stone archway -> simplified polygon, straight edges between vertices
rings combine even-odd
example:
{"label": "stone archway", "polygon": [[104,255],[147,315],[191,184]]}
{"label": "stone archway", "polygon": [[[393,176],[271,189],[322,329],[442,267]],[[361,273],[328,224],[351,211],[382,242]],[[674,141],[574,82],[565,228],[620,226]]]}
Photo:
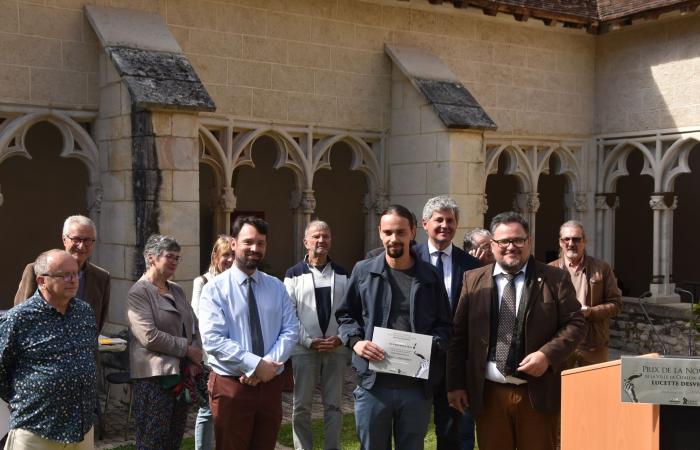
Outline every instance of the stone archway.
{"label": "stone archway", "polygon": [[364,258],[365,252],[365,239],[364,226],[366,213],[364,203],[369,190],[367,176],[353,168],[354,152],[347,143],[341,141],[335,144],[329,149],[328,166],[314,174],[314,182],[313,186],[316,202],[315,217],[325,221],[330,225],[334,238],[331,253],[331,257],[349,272],[356,262]]}
{"label": "stone archway", "polygon": [[102,191],[99,183],[98,156],[97,150],[87,130],[69,116],[61,113],[43,111],[0,118],[0,175],[1,185],[0,218],[0,232],[7,237],[0,245],[3,254],[13,256],[0,262],[0,293],[2,297],[0,309],[9,308],[25,264],[34,260],[40,252],[60,246],[61,228],[66,217],[75,214],[89,215],[98,223]]}

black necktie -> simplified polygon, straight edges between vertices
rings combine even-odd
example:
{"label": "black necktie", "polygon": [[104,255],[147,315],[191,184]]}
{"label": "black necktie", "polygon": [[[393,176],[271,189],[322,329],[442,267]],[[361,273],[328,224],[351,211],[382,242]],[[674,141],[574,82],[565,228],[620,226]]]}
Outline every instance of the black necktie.
{"label": "black necktie", "polygon": [[495,361],[498,369],[504,376],[509,375],[511,371],[507,369],[507,364],[512,344],[516,329],[516,300],[515,279],[522,271],[515,274],[503,273],[503,276],[507,279],[507,283],[503,290],[498,317],[497,337]]}
{"label": "black necktie", "polygon": [[259,314],[253,288],[254,279],[252,277],[248,277],[247,281],[248,287],[248,293],[247,291],[248,299],[249,317],[252,347],[252,352],[258,356],[264,356],[264,343]]}
{"label": "black necktie", "polygon": [[438,272],[441,280],[443,280],[443,284],[444,282],[444,264],[442,258],[442,254],[443,256],[444,252],[440,251],[437,252],[437,256],[436,267]]}

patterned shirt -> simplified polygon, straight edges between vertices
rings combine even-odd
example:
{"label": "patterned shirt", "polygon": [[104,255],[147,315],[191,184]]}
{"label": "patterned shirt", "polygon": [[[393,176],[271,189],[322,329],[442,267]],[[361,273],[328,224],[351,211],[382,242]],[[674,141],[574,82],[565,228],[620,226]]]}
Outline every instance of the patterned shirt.
{"label": "patterned shirt", "polygon": [[64,315],[46,302],[38,290],[28,300],[8,311],[0,320],[0,398],[9,403],[11,411],[10,429],[21,428],[48,439],[65,443],[80,442],[93,425],[96,402],[96,372],[95,353],[97,346],[97,328],[94,314],[88,304],[75,298],[71,299]]}

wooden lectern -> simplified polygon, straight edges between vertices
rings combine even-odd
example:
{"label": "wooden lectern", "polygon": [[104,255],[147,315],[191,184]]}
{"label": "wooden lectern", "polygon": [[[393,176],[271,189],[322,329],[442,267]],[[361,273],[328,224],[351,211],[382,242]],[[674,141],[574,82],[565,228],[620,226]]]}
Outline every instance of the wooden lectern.
{"label": "wooden lectern", "polygon": [[633,403],[621,403],[621,361],[617,360],[599,364],[562,371],[561,450],[660,450],[660,405]]}

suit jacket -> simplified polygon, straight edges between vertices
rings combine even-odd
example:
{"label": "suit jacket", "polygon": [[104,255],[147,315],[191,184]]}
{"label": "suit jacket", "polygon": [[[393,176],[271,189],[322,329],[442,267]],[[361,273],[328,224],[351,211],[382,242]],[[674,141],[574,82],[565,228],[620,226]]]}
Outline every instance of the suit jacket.
{"label": "suit jacket", "polygon": [[[609,326],[608,319],[620,313],[623,305],[621,294],[616,278],[609,264],[601,260],[585,254],[585,271],[588,282],[588,291],[586,299],[586,304],[589,308],[587,313],[588,331],[586,336],[580,345],[588,349],[596,349],[608,345],[609,339]],[[566,271],[564,258],[560,258],[548,264]]]}
{"label": "suit jacket", "polygon": [[[336,318],[339,324],[339,334],[344,345],[350,348],[358,340],[371,340],[375,326],[386,327],[391,306],[391,288],[385,261],[384,252],[376,257],[358,262],[353,269],[348,285],[344,300],[336,312]],[[444,365],[431,363],[437,358],[444,358],[451,332],[451,322],[449,306],[444,285],[433,266],[422,261],[413,253],[415,260],[415,278],[411,287],[410,306],[411,332],[433,336],[432,344],[430,371],[428,382],[423,384],[426,397],[432,395],[433,386],[444,376]],[[352,363],[358,374],[358,384],[366,389],[371,389],[376,378],[376,373],[368,368],[368,360],[363,358],[352,352]]]}
{"label": "suit jacket", "polygon": [[[547,356],[551,365],[541,377],[526,376],[529,398],[533,408],[544,413],[557,413],[560,408],[560,373],[564,364],[586,332],[586,325],[568,273],[529,258],[520,306],[525,306],[522,332],[520,340],[523,356],[539,350]],[[490,342],[498,308],[497,288],[492,277],[494,265],[489,265],[464,274],[464,286],[454,321],[453,335],[447,354],[447,390],[467,389],[470,409],[476,415],[483,413],[483,394]]]}
{"label": "suit jacket", "polygon": [[[324,269],[325,274],[332,270],[331,303],[331,308],[329,321],[325,336],[321,329],[319,322],[313,275],[307,263],[307,257],[286,271],[284,282],[286,289],[294,305],[300,323],[299,334],[299,341],[292,354],[318,353],[310,348],[314,339],[338,335],[338,324],[335,317],[335,313],[339,305],[343,301],[349,277],[347,271],[330,260]],[[332,351],[349,355],[347,347],[339,346]]]}
{"label": "suit jacket", "polygon": [[[85,280],[85,299],[80,299],[87,302],[92,308],[97,322],[98,332],[100,332],[108,315],[110,298],[110,273],[89,261],[85,264],[84,274]],[[30,263],[25,268],[14,299],[14,305],[20,304],[33,295],[37,288],[36,279],[34,272],[34,263]]]}
{"label": "suit jacket", "polygon": [[[462,289],[463,281],[463,276],[466,271],[478,268],[480,264],[478,260],[463,250],[453,245],[451,256],[452,260],[452,271],[450,300],[452,315],[455,313]],[[419,257],[426,262],[431,263],[428,245],[427,243],[420,243],[415,248],[416,252]]]}
{"label": "suit jacket", "polygon": [[180,374],[180,362],[185,357],[189,344],[201,348],[202,345],[196,317],[181,287],[175,283],[167,282],[173,302],[173,304],[159,295],[157,287],[143,277],[133,285],[128,294],[127,313],[131,337],[129,347],[131,378],[143,378],[166,375]]}

